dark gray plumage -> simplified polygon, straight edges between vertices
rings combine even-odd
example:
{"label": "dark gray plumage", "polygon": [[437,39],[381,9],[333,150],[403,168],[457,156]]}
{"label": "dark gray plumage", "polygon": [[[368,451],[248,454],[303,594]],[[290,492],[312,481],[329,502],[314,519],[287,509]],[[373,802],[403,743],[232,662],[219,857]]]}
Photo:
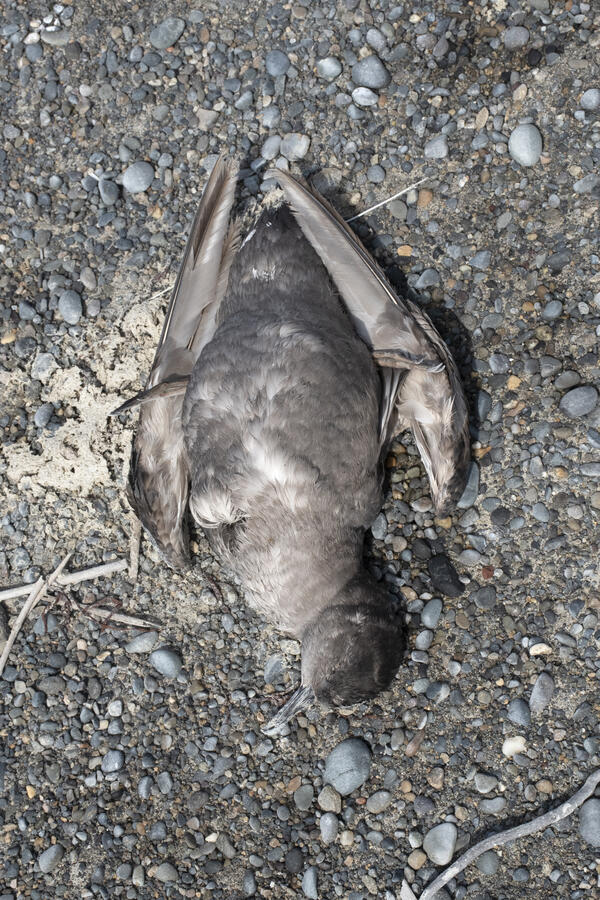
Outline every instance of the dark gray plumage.
{"label": "dark gray plumage", "polygon": [[[430,477],[436,508],[441,511],[463,490],[469,460],[466,407],[453,360],[425,314],[395,297],[380,271],[342,220],[303,184],[275,170],[289,205],[265,211],[231,263],[228,286],[216,297],[214,275],[203,284],[192,279],[194,297],[177,294],[171,306],[205,335],[190,372],[166,365],[168,380],[152,379],[153,391],[137,398],[147,419],[154,404],[168,402],[178,407],[178,429],[171,440],[183,438],[178,466],[189,480],[189,509],[219,558],[242,579],[248,602],[268,619],[302,640],[302,687],[273,722],[275,730],[311,696],[331,705],[347,705],[374,696],[389,685],[400,663],[404,647],[403,622],[384,589],[365,570],[362,559],[363,537],[382,504],[381,464],[388,439],[402,426],[411,426]],[[182,533],[180,520],[153,533]],[[219,182],[220,160],[210,180]],[[211,303],[201,301],[203,289],[210,293]],[[220,210],[233,199],[229,188]],[[223,249],[217,245],[212,252],[221,260]],[[170,339],[167,326],[160,346]]]}

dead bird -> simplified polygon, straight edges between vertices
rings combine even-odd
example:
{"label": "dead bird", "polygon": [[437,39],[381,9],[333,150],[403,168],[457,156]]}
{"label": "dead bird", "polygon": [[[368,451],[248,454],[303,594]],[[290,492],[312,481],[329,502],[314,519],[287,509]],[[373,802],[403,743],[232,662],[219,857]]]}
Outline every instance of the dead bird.
{"label": "dead bird", "polygon": [[276,733],[294,713],[314,700],[336,707],[370,699],[389,686],[401,662],[405,644],[403,619],[383,587],[363,567],[363,538],[382,505],[382,463],[390,438],[410,426],[429,477],[436,514],[444,514],[464,490],[469,462],[468,412],[454,360],[430,320],[416,305],[395,295],[378,266],[340,216],[308,185],[277,169],[269,173],[283,189],[284,203],[266,209],[241,244],[237,224],[229,224],[236,174],[233,164],[221,157],[215,165],[196,216],[146,389],[115,412],[141,405],[140,421],[134,442],[129,482],[132,505],[167,562],[177,567],[188,560],[185,507],[205,533],[217,557],[241,578],[249,604],[270,621],[302,642],[301,686],[266,729]]}

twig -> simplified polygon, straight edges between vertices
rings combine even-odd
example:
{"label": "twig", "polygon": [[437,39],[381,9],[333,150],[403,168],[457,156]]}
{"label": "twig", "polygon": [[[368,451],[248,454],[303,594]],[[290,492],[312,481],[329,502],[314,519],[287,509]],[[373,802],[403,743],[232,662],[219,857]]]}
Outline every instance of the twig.
{"label": "twig", "polygon": [[[468,850],[435,879],[421,894],[419,900],[432,900],[438,892],[453,878],[471,864],[485,852],[495,847],[501,846],[518,839],[539,832],[569,816],[591,796],[600,782],[600,769],[596,769],[587,779],[581,788],[569,799],[557,807],[529,821],[502,832],[490,835]],[[418,900],[405,880],[402,885],[401,900]]]}
{"label": "twig", "polygon": [[426,176],[414,184],[401,190],[392,196],[383,200],[363,211],[345,220],[348,223],[366,215],[407,193],[429,179]]}
{"label": "twig", "polygon": [[2,675],[11,649],[27,617],[43,597],[47,590],[59,576],[71,556],[69,552],[50,576],[45,580],[40,577],[33,587],[29,586],[30,593],[19,614],[8,638],[0,659],[0,675]]}
{"label": "twig", "polygon": [[173,289],[173,288],[172,284],[171,286],[165,288],[151,295],[151,296],[148,301],[152,301],[159,298]]}
{"label": "twig", "polygon": [[142,528],[140,520],[134,515],[130,538],[129,553],[130,553],[129,562],[128,577],[131,582],[136,582],[138,574],[141,536],[141,532]]}
{"label": "twig", "polygon": [[[73,585],[85,581],[90,580],[124,571],[128,566],[128,560],[121,559],[101,565],[82,570],[59,575],[56,579],[57,583],[61,586]],[[27,595],[31,590],[31,585],[24,584],[0,591],[0,601],[11,599]]]}
{"label": "twig", "polygon": [[112,621],[132,627],[156,630],[161,627],[161,623],[143,618],[117,612],[105,607],[95,606],[88,610],[79,606],[77,607],[89,615],[103,616]]}

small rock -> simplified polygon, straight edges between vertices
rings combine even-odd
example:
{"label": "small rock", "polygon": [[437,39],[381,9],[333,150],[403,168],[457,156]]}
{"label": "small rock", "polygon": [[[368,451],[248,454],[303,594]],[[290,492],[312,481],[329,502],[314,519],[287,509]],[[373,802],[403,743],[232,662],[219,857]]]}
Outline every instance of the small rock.
{"label": "small rock", "polygon": [[425,158],[430,159],[442,159],[448,156],[448,144],[446,135],[438,135],[427,142],[424,151]]}
{"label": "small rock", "polygon": [[525,739],[521,736],[514,736],[505,739],[502,746],[502,751],[503,755],[509,758],[517,754],[525,753],[526,745]]}
{"label": "small rock", "polygon": [[520,48],[526,45],[529,39],[529,33],[528,29],[522,26],[511,26],[506,29],[503,34],[503,41],[506,48],[512,51]]}
{"label": "small rock", "polygon": [[483,271],[489,268],[491,260],[491,251],[487,250],[482,250],[475,254],[469,261],[469,265],[473,268]]}
{"label": "small rock", "polygon": [[422,272],[415,285],[416,290],[425,289],[439,284],[440,278],[436,269],[428,268]]}
{"label": "small rock", "polygon": [[358,87],[353,90],[352,95],[353,102],[358,106],[367,107],[376,106],[378,102],[378,95],[370,89],[365,87]]}
{"label": "small rock", "polygon": [[371,55],[355,63],[352,69],[352,79],[356,85],[376,90],[386,87],[391,82],[391,77],[385,66],[376,55]]}
{"label": "small rock", "polygon": [[273,654],[266,660],[264,668],[264,679],[266,684],[275,684],[279,683],[283,680],[284,670],[284,666],[283,659],[277,654]]}
{"label": "small rock", "polygon": [[54,407],[52,403],[48,402],[41,405],[36,411],[34,418],[34,423],[37,428],[45,428],[48,424],[54,412]]}
{"label": "small rock", "polygon": [[475,502],[477,498],[479,490],[479,468],[476,462],[471,462],[467,481],[463,493],[457,503],[458,508],[463,509],[470,508]]}
{"label": "small rock", "polygon": [[600,799],[593,798],[586,801],[581,807],[579,811],[579,832],[583,840],[589,845],[593,847],[600,847]]}
{"label": "small rock", "polygon": [[432,828],[425,836],[423,843],[423,849],[432,863],[440,866],[447,865],[452,858],[456,844],[458,832],[456,826],[452,823],[443,823]]}
{"label": "small rock", "polygon": [[581,107],[586,110],[592,111],[600,109],[600,89],[592,88],[585,91],[582,96],[580,102]]}
{"label": "small rock", "polygon": [[242,889],[246,897],[253,897],[256,893],[257,887],[257,883],[254,874],[250,869],[244,875],[242,883]]}
{"label": "small rock", "polygon": [[548,673],[542,672],[538,677],[533,688],[529,702],[529,706],[532,713],[535,714],[542,712],[549,704],[554,693],[555,688],[554,681]]}
{"label": "small rock", "polygon": [[433,598],[426,604],[421,613],[421,621],[424,627],[428,629],[433,629],[437,626],[442,610],[442,601],[438,598]]}
{"label": "small rock", "polygon": [[305,156],[308,151],[310,144],[310,138],[306,135],[292,132],[286,135],[281,142],[280,153],[287,159],[291,161],[301,159]]}
{"label": "small rock", "polygon": [[491,875],[495,874],[499,867],[500,861],[498,854],[494,851],[490,850],[483,853],[476,862],[477,866],[482,873],[487,875]]}
{"label": "small rock", "polygon": [[137,161],[128,167],[123,174],[122,179],[123,186],[129,193],[139,193],[147,190],[153,182],[155,175],[153,167],[148,162],[142,161]]}
{"label": "small rock", "polygon": [[278,135],[272,135],[266,139],[261,148],[261,156],[266,160],[272,160],[280,153],[281,139]]}
{"label": "small rock", "polygon": [[157,869],[155,873],[155,878],[164,883],[176,882],[179,878],[179,874],[176,868],[171,864],[167,862],[163,862]]}
{"label": "small rock", "polygon": [[115,183],[105,178],[100,178],[98,185],[99,192],[103,203],[108,206],[114,205],[117,201],[119,197],[119,188]]}
{"label": "small rock", "polygon": [[144,886],[145,882],[145,874],[144,870],[142,866],[138,864],[134,867],[132,875],[132,882],[136,887],[140,887]]}
{"label": "small rock", "polygon": [[367,742],[357,738],[349,738],[341,743],[331,751],[326,760],[324,778],[325,782],[331,785],[343,796],[347,796],[364,783],[369,776],[371,764],[371,752]]}
{"label": "small rock", "polygon": [[273,77],[277,77],[285,74],[288,70],[291,64],[287,55],[280,50],[276,49],[267,53],[265,62],[267,73]]}
{"label": "small rock", "polygon": [[37,860],[41,873],[48,874],[56,868],[60,862],[64,854],[64,847],[60,844],[54,844],[41,853]]}
{"label": "small rock", "polygon": [[33,363],[31,371],[31,378],[45,382],[54,372],[58,368],[58,364],[54,356],[50,353],[38,353]]}
{"label": "small rock", "polygon": [[155,646],[158,639],[158,633],[154,631],[148,631],[137,635],[128,642],[126,643],[124,648],[126,652],[135,654],[140,653],[149,653]]}
{"label": "small rock", "polygon": [[327,812],[322,815],[319,823],[322,841],[326,844],[330,844],[336,839],[338,832],[338,819],[333,813]]}
{"label": "small rock", "polygon": [[508,705],[507,714],[509,720],[515,724],[527,727],[531,721],[531,712],[529,706],[524,700],[518,698],[510,701]]}
{"label": "small rock", "polygon": [[311,900],[318,900],[317,869],[315,866],[311,866],[305,871],[302,881],[302,889],[305,896]]}
{"label": "small rock", "polygon": [[448,557],[443,554],[439,554],[431,558],[428,563],[428,569],[433,586],[444,594],[449,597],[458,597],[463,593],[464,587],[457,574]]}
{"label": "small rock", "polygon": [[101,768],[104,773],[113,773],[118,771],[123,767],[124,761],[124,753],[119,750],[109,750],[102,759]]}
{"label": "small rock", "polygon": [[64,47],[70,42],[70,31],[66,30],[49,30],[45,29],[41,31],[40,36],[42,42],[51,46],[58,47]]}
{"label": "small rock", "polygon": [[153,47],[159,50],[164,50],[175,44],[182,35],[185,28],[185,21],[179,17],[170,16],[164,20],[150,32],[149,39]]}
{"label": "small rock", "polygon": [[334,57],[327,57],[318,61],[316,66],[317,74],[328,81],[333,81],[342,73],[342,64]]}
{"label": "small rock", "polygon": [[489,799],[480,800],[479,807],[482,812],[497,815],[506,809],[507,802],[504,797],[497,797]]}
{"label": "small rock", "polygon": [[387,533],[387,520],[384,513],[379,513],[371,526],[371,533],[376,540],[383,540]]}
{"label": "small rock", "polygon": [[297,874],[301,871],[303,864],[303,856],[301,852],[298,848],[292,848],[285,856],[285,864],[286,870],[292,874]]}
{"label": "small rock", "polygon": [[372,183],[378,184],[383,182],[385,179],[385,171],[382,166],[378,165],[374,165],[369,167],[367,171],[367,179]]}
{"label": "small rock", "polygon": [[367,800],[366,807],[369,812],[376,815],[386,809],[392,798],[390,792],[385,790],[380,790],[371,795]]}
{"label": "small rock", "polygon": [[587,415],[595,409],[598,401],[598,394],[594,386],[588,385],[573,389],[563,396],[560,402],[560,410],[568,416],[572,418],[577,418]]}
{"label": "small rock", "polygon": [[330,785],[325,785],[318,795],[317,801],[320,808],[324,811],[337,813],[341,813],[341,798],[339,792]]}
{"label": "small rock", "polygon": [[573,187],[574,191],[579,194],[591,193],[600,183],[600,176],[594,173],[589,173],[575,183]]}
{"label": "small rock", "polygon": [[494,776],[489,775],[485,773],[476,773],[475,778],[475,785],[478,792],[482,794],[487,794],[494,790],[498,784],[498,779]]}
{"label": "small rock", "polygon": [[182,668],[183,664],[179,655],[174,651],[166,647],[162,647],[152,652],[149,658],[150,663],[158,672],[166,677],[172,678],[176,678]]}
{"label": "small rock", "polygon": [[556,300],[552,300],[546,303],[542,312],[542,317],[548,321],[552,321],[558,318],[562,314],[563,306],[562,302]]}
{"label": "small rock", "polygon": [[302,811],[307,811],[310,807],[314,798],[314,790],[311,785],[305,784],[307,785],[301,785],[293,794],[294,801],[298,809]]}
{"label": "small rock", "polygon": [[82,314],[82,304],[80,295],[76,292],[72,290],[66,290],[61,295],[58,302],[58,306],[59,312],[67,324],[73,325],[77,324]]}
{"label": "small rock", "polygon": [[493,608],[496,602],[496,590],[492,585],[487,585],[477,590],[472,596],[472,598],[479,609],[485,610],[489,610]]}
{"label": "small rock", "polygon": [[526,168],[534,165],[538,162],[542,152],[542,136],[534,124],[523,124],[517,126],[512,132],[509,139],[508,147],[510,156],[518,163]]}

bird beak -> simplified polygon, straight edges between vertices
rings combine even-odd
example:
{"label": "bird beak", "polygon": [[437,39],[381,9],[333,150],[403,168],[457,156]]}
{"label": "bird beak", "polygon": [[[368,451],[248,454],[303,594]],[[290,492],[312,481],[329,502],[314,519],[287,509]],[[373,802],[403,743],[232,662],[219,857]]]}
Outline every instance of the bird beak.
{"label": "bird beak", "polygon": [[291,697],[278,712],[269,721],[261,730],[265,734],[269,736],[275,736],[281,733],[282,729],[291,718],[298,713],[312,704],[316,699],[313,689],[309,687],[300,686]]}

